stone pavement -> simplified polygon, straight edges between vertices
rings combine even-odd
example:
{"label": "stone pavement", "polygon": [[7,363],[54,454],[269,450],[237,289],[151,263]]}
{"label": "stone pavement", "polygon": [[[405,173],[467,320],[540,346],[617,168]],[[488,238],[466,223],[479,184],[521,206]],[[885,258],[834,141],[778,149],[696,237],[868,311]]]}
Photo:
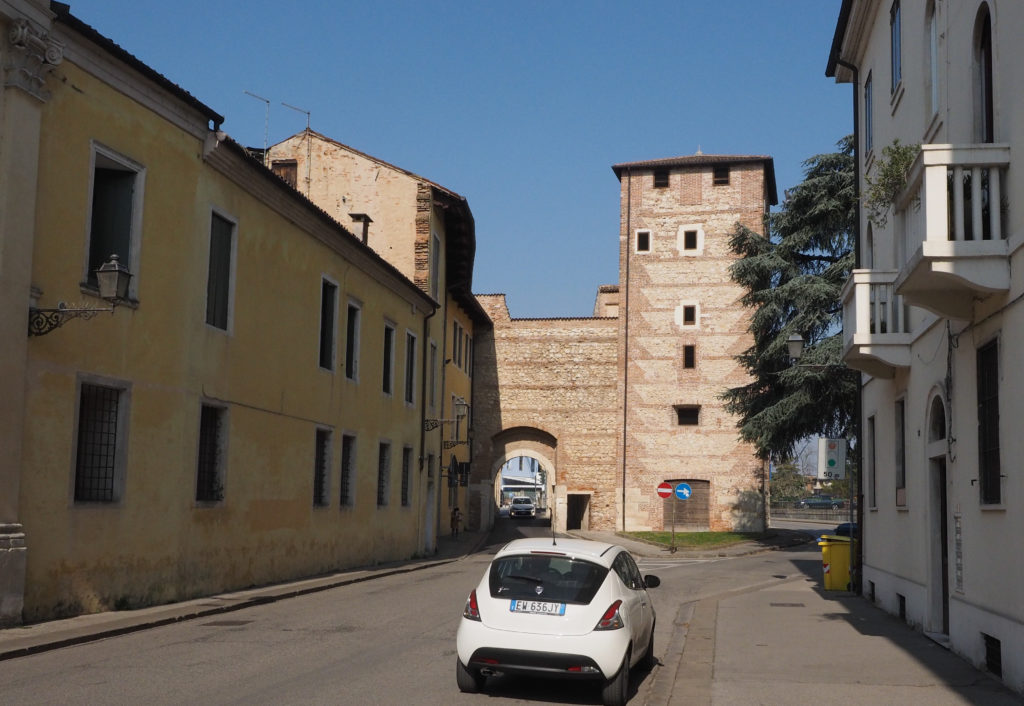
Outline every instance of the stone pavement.
{"label": "stone pavement", "polygon": [[[673,639],[659,650],[660,666],[650,676],[647,704],[682,705],[812,704],[818,706],[865,704],[1024,704],[1024,695],[1016,694],[918,632],[852,593],[821,590],[820,554],[806,533],[778,529],[773,539],[702,552],[676,552],[675,557],[732,557],[772,550],[792,552],[803,572],[758,587],[741,589],[683,605],[676,617]],[[229,611],[397,573],[415,571],[454,561],[485,546],[487,533],[465,533],[457,539],[441,537],[438,554],[431,558],[352,570],[311,579],[236,592],[140,610],[105,613],[0,630],[0,660],[161,625]],[[664,548],[603,532],[574,532],[578,536],[622,544],[638,556],[665,558]]]}

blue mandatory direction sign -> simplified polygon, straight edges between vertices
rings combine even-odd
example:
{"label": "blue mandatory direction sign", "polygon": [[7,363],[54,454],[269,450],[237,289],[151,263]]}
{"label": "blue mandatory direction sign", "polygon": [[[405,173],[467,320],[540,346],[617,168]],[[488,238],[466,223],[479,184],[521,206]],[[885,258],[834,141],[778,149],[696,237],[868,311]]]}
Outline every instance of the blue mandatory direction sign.
{"label": "blue mandatory direction sign", "polygon": [[677,498],[681,500],[685,500],[689,498],[692,494],[692,490],[690,486],[686,483],[680,483],[675,486],[675,494]]}

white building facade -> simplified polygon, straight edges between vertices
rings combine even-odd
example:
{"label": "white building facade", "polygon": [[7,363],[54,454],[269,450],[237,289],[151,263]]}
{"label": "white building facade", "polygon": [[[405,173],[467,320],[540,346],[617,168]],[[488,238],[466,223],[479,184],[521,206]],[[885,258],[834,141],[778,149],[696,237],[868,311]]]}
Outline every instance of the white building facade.
{"label": "white building facade", "polygon": [[844,361],[862,373],[863,507],[863,594],[1024,694],[1024,569],[1018,553],[1024,548],[1024,247],[1024,176],[1015,174],[1013,155],[1024,147],[1024,47],[1019,36],[1024,24],[1024,3],[1019,0],[843,0],[827,71],[840,82],[853,84],[860,194],[885,171],[892,144],[921,146],[885,217],[868,218],[869,209],[861,207],[858,264],[844,290]]}

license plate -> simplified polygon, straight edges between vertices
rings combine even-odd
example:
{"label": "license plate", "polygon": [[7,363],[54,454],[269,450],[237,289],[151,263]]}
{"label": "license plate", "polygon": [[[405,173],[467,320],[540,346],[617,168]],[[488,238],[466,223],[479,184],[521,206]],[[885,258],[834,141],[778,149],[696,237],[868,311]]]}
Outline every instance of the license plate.
{"label": "license plate", "polygon": [[564,615],[566,603],[559,603],[524,600],[511,600],[510,611],[513,612],[552,615]]}

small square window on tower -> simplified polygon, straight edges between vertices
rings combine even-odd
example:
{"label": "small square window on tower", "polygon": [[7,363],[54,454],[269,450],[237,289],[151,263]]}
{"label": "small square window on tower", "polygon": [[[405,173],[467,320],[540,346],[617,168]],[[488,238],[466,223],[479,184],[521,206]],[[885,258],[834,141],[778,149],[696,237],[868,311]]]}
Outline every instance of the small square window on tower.
{"label": "small square window on tower", "polygon": [[695,230],[686,230],[684,233],[684,250],[697,250],[698,246],[698,232]]}
{"label": "small square window on tower", "polygon": [[695,368],[695,345],[685,345],[683,358],[684,368],[689,369]]}
{"label": "small square window on tower", "polygon": [[669,171],[666,167],[662,169],[655,169],[653,175],[653,184],[654,188],[667,188],[669,185]]}
{"label": "small square window on tower", "polygon": [[650,231],[637,231],[636,236],[636,252],[650,252]]}
{"label": "small square window on tower", "polygon": [[683,307],[683,325],[696,325],[696,305],[687,305]]}
{"label": "small square window on tower", "polygon": [[728,185],[730,182],[729,165],[717,165],[713,167],[713,185],[717,186],[724,185]]}
{"label": "small square window on tower", "polygon": [[690,426],[699,424],[699,419],[700,405],[675,405],[674,408],[677,418],[677,424],[681,426]]}

